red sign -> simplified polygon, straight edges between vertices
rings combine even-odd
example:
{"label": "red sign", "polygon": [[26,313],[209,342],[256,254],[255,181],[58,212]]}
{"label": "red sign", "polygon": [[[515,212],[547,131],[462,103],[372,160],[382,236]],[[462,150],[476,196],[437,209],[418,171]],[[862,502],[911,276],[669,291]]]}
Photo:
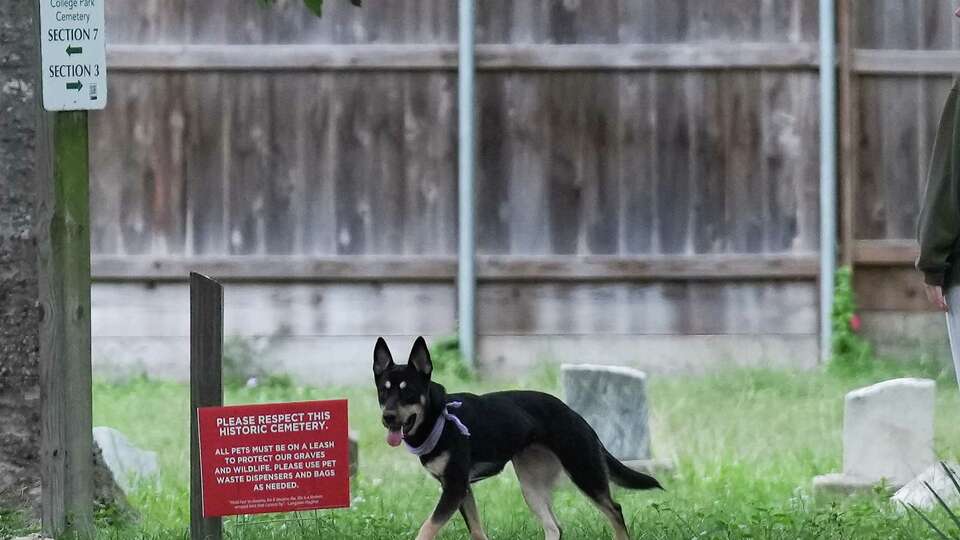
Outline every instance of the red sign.
{"label": "red sign", "polygon": [[347,400],[320,401],[198,408],[198,414],[202,484],[203,516],[207,517],[350,507]]}

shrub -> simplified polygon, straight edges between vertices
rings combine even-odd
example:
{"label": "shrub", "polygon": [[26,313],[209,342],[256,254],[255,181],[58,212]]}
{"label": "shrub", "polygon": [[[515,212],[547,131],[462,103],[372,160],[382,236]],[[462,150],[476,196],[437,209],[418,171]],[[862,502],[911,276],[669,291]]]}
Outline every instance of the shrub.
{"label": "shrub", "polygon": [[852,283],[852,270],[846,266],[838,269],[835,276],[835,284],[834,301],[831,315],[832,327],[832,343],[831,360],[828,368],[835,372],[851,374],[865,371],[871,367],[873,356],[869,343],[858,333],[860,329],[860,319],[856,311],[856,305]]}
{"label": "shrub", "polygon": [[458,338],[454,337],[448,337],[437,339],[430,348],[430,353],[433,366],[434,374],[441,378],[441,382],[453,379],[460,381],[468,381],[473,380],[474,375],[471,369],[467,364],[460,351]]}

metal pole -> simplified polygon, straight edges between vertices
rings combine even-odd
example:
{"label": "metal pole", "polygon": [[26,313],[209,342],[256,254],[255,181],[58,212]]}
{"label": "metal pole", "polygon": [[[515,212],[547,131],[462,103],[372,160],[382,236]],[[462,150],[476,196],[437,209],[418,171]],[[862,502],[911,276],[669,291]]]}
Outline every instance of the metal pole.
{"label": "metal pole", "polygon": [[459,39],[458,94],[459,132],[458,145],[459,167],[458,182],[459,224],[458,277],[458,330],[460,351],[470,366],[475,366],[475,304],[476,290],[475,267],[475,223],[474,194],[475,144],[475,108],[474,60],[474,0],[459,0]]}
{"label": "metal pole", "polygon": [[835,0],[819,0],[820,63],[820,161],[821,165],[820,178],[820,361],[825,362],[831,358],[832,328],[832,312],[834,292],[834,273],[836,262],[836,90],[835,82],[836,68],[835,33]]}

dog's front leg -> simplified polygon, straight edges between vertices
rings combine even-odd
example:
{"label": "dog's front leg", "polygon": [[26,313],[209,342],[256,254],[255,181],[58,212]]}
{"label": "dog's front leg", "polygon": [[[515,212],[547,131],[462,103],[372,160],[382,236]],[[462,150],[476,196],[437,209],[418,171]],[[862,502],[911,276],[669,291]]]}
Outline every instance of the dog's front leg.
{"label": "dog's front leg", "polygon": [[467,493],[469,484],[467,480],[459,478],[444,478],[442,494],[432,514],[422,525],[416,538],[418,540],[433,540],[442,528],[462,503]]}

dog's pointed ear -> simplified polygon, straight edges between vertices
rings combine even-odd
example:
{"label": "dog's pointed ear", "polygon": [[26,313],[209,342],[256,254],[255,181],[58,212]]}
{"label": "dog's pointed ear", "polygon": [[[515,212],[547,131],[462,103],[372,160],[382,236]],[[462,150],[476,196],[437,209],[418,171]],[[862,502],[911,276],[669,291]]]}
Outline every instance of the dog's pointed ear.
{"label": "dog's pointed ear", "polygon": [[432,372],[432,363],[427,345],[423,337],[419,336],[415,342],[411,351],[408,363],[414,367],[417,371],[429,379]]}
{"label": "dog's pointed ear", "polygon": [[379,337],[375,346],[373,362],[373,367],[374,375],[378,377],[384,373],[388,369],[394,365],[394,361],[387,345],[384,339]]}

